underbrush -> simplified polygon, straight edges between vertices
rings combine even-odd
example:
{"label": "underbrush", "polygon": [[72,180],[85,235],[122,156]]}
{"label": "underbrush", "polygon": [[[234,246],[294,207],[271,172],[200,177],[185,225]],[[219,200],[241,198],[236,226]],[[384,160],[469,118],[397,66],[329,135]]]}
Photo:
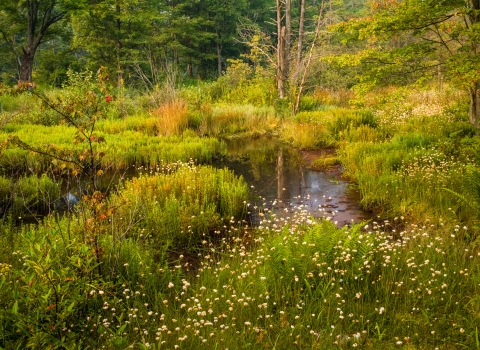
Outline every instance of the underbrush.
{"label": "underbrush", "polygon": [[14,236],[14,249],[9,251],[2,245],[0,279],[1,331],[0,345],[5,348],[22,347],[89,349],[107,347],[119,349],[130,347],[157,349],[168,348],[272,348],[283,349],[302,348],[341,349],[353,347],[376,349],[433,349],[474,348],[479,341],[478,326],[480,321],[479,268],[480,251],[462,240],[465,229],[457,226],[451,230],[427,223],[422,227],[396,221],[338,229],[330,222],[315,223],[297,212],[291,219],[277,219],[273,213],[267,213],[261,228],[240,234],[240,224],[233,221],[219,231],[216,239],[206,236],[194,262],[179,252],[168,255],[160,246],[151,244],[147,234],[138,229],[119,237],[116,222],[107,224],[108,229],[99,237],[102,250],[99,260],[90,243],[82,240],[81,221],[62,220],[56,223],[50,219],[38,227],[26,227]]}

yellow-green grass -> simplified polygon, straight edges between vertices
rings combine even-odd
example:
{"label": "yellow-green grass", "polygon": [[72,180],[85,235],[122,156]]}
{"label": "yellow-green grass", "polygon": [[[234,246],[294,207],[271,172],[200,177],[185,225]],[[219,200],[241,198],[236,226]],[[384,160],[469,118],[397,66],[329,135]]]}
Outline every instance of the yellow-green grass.
{"label": "yellow-green grass", "polygon": [[[165,137],[150,136],[140,131],[126,130],[111,134],[99,131],[96,135],[105,137],[106,143],[94,145],[96,151],[106,153],[101,160],[103,168],[123,169],[134,166],[143,166],[156,167],[164,163],[179,161],[188,161],[192,159],[199,163],[210,163],[213,157],[223,154],[225,147],[223,143],[213,138],[202,138],[185,135]],[[0,138],[6,138],[12,135],[16,135],[25,143],[31,146],[42,148],[53,144],[59,150],[79,152],[87,148],[87,145],[73,143],[76,130],[65,125],[61,125],[48,127],[40,125],[7,125],[0,133]],[[18,169],[22,170],[31,169],[38,172],[42,172],[49,168],[52,160],[49,156],[44,156],[15,147],[8,149],[0,159],[1,166],[7,169]]]}

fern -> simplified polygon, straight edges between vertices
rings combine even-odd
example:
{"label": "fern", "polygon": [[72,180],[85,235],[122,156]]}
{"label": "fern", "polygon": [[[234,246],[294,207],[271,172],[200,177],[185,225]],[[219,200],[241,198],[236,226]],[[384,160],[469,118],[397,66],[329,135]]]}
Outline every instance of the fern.
{"label": "fern", "polygon": [[454,195],[458,199],[460,203],[469,207],[476,211],[480,209],[480,170],[472,165],[468,165],[466,169],[465,180],[465,184],[463,190],[464,194],[459,193],[450,189],[446,188],[442,189]]}

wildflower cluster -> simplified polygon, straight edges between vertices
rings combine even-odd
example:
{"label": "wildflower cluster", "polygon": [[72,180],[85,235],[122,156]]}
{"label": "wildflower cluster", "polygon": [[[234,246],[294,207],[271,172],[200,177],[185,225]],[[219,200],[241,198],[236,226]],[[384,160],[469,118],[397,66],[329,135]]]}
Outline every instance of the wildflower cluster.
{"label": "wildflower cluster", "polygon": [[12,265],[5,263],[0,263],[0,277],[3,276],[7,276],[10,271],[12,271]]}

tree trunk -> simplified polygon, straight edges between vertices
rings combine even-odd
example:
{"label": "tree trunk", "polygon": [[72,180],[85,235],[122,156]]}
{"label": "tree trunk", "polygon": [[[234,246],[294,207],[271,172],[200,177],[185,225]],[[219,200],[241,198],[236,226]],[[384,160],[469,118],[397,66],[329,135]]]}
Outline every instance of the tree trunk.
{"label": "tree trunk", "polygon": [[[122,22],[120,18],[116,18],[117,34],[117,44],[116,42],[117,50],[117,87],[121,87],[123,84],[123,72],[121,58],[121,52],[123,47],[121,39],[122,38],[121,34]],[[117,4],[116,7],[116,11],[118,16],[120,17],[121,15],[121,9],[119,4]]]}
{"label": "tree trunk", "polygon": [[23,55],[21,63],[19,79],[22,82],[28,82],[32,81],[32,76],[34,59],[35,51],[25,50],[24,48],[23,53]]}
{"label": "tree trunk", "polygon": [[295,104],[293,108],[293,116],[298,112],[301,98],[306,79],[306,76],[312,60],[313,55],[313,51],[315,47],[320,31],[322,25],[322,21],[324,8],[324,1],[322,1],[319,11],[317,23],[315,31],[315,35],[311,46],[306,64],[303,72],[301,81],[298,88],[298,92],[296,98]]}
{"label": "tree trunk", "polygon": [[61,11],[53,15],[53,11],[57,3],[55,0],[47,1],[31,0],[27,2],[27,32],[26,45],[22,48],[23,54],[20,68],[19,81],[31,81],[35,54],[37,49],[41,43],[46,32],[50,26],[64,18],[65,12]]}
{"label": "tree trunk", "polygon": [[296,67],[297,71],[299,70],[301,61],[302,54],[303,40],[304,31],[305,11],[305,0],[301,0],[300,7],[300,18],[299,22],[298,43],[297,50]]}
{"label": "tree trunk", "polygon": [[471,124],[475,126],[473,127],[479,128],[480,106],[480,97],[479,84],[475,83],[473,87],[469,89],[470,95],[470,104],[469,115]]}
{"label": "tree trunk", "polygon": [[285,29],[282,25],[282,9],[281,0],[276,0],[277,24],[277,82],[277,86],[280,100],[285,97],[285,87],[284,83],[285,79],[284,70],[284,45]]}
{"label": "tree trunk", "polygon": [[222,46],[221,44],[217,42],[216,44],[217,54],[217,63],[218,77],[221,77],[222,73]]}
{"label": "tree trunk", "polygon": [[291,35],[291,0],[285,0],[285,22],[284,55],[284,76],[286,82],[290,75],[290,67]]}

